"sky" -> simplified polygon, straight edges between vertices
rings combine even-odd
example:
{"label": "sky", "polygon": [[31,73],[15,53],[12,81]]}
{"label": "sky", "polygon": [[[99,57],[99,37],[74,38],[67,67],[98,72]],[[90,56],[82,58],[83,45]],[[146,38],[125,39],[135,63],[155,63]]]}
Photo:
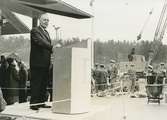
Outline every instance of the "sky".
{"label": "sky", "polygon": [[[153,40],[156,27],[157,26],[160,15],[164,2],[164,0],[94,0],[94,2],[92,8],[89,4],[90,0],[63,0],[66,2],[87,12],[91,13],[94,17],[95,18],[89,19],[85,19],[81,20],[70,18],[64,17],[57,15],[49,14],[50,22],[50,24],[48,28],[51,38],[55,38],[56,36],[55,29],[54,31],[53,25],[61,27],[59,31],[59,37],[66,39],[74,37],[84,38],[88,38],[93,36],[94,39],[99,39],[102,41],[110,40],[113,39],[117,41],[118,40],[122,40],[135,41],[137,36],[141,30],[145,22],[149,15],[149,13],[153,8],[153,13],[150,18],[148,22],[148,23],[143,31],[142,38],[144,40]],[[20,15],[18,15],[21,20],[31,29],[31,19],[27,17]],[[162,42],[167,44],[167,38],[166,40],[167,35],[165,33],[165,36]]]}

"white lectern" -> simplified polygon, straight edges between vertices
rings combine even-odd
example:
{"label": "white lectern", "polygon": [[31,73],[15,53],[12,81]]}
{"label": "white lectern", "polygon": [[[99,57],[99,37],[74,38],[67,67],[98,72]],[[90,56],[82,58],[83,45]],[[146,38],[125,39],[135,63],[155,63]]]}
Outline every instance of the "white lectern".
{"label": "white lectern", "polygon": [[90,87],[91,79],[91,62],[90,49],[86,48],[80,48],[72,47],[70,48],[57,48],[55,52],[54,53],[55,59],[54,57],[53,70],[53,98],[52,111],[57,113],[74,114],[80,113],[84,113],[89,111],[91,85]]}

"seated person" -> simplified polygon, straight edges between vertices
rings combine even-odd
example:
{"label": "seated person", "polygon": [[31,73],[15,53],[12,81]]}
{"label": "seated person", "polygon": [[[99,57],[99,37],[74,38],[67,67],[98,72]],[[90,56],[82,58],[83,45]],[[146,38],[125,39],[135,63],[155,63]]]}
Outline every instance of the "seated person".
{"label": "seated person", "polygon": [[153,71],[153,66],[149,65],[148,66],[147,73],[146,77],[147,75],[147,84],[151,84],[155,83],[156,76],[154,72]]}

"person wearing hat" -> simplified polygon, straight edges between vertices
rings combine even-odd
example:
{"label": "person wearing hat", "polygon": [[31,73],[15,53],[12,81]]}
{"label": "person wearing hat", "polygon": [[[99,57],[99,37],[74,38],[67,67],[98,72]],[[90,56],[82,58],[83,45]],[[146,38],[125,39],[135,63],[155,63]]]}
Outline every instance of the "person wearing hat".
{"label": "person wearing hat", "polygon": [[165,63],[161,62],[163,63],[160,63],[158,70],[158,73],[157,84],[163,84],[163,82],[166,76],[166,72]]}
{"label": "person wearing hat", "polygon": [[19,79],[20,77],[19,84],[19,89],[20,87],[19,92],[19,103],[22,103],[27,101],[27,98],[26,93],[27,95],[26,85],[28,78],[28,74],[27,70],[25,66],[22,62],[20,62],[19,67],[20,68],[19,71]]}
{"label": "person wearing hat", "polygon": [[92,74],[94,81],[91,82],[94,82],[95,86],[95,92],[98,92],[99,86],[98,84],[100,84],[100,78],[101,80],[100,75],[100,64],[98,63],[96,63],[93,70],[92,69]]}
{"label": "person wearing hat", "polygon": [[136,72],[134,67],[136,66],[133,64],[131,64],[129,70],[128,69],[129,78],[131,82],[130,92],[133,94],[135,92],[136,80],[137,79],[136,76]]}
{"label": "person wearing hat", "polygon": [[152,75],[153,71],[153,66],[152,65],[148,65],[147,74],[148,74]]}
{"label": "person wearing hat", "polygon": [[[106,83],[107,73],[106,69],[104,64],[100,64],[100,84],[102,84]],[[102,87],[102,89],[103,89],[103,88]]]}
{"label": "person wearing hat", "polygon": [[[98,92],[97,91],[97,89],[96,84],[99,78],[99,73],[98,75],[99,71],[98,73],[99,68],[99,64],[97,62],[96,64],[95,62],[94,67],[91,71],[91,77],[92,75],[91,82],[91,94]],[[93,96],[93,95],[92,94],[92,96]]]}
{"label": "person wearing hat", "polygon": [[105,92],[104,92],[107,88],[107,71],[104,64],[100,64],[99,75],[99,80],[97,84],[98,88],[98,91],[101,91],[98,93],[101,93],[97,95],[101,97],[105,96]]}
{"label": "person wearing hat", "polygon": [[97,75],[98,77],[97,73],[99,69],[100,65],[97,63],[95,63],[94,68],[92,70],[92,76],[95,81],[97,80]]}
{"label": "person wearing hat", "polygon": [[9,66],[7,69],[7,76],[6,83],[6,87],[10,89],[7,89],[7,95],[5,101],[6,99],[7,105],[11,105],[14,104],[14,103],[19,101],[19,90],[16,88],[19,88],[19,74],[17,70],[16,69],[16,65],[14,61],[16,61],[12,58],[9,58],[7,59]]}
{"label": "person wearing hat", "polygon": [[160,67],[159,68],[160,72],[165,73],[166,73],[166,70],[165,63],[161,62],[163,63],[160,63]]}
{"label": "person wearing hat", "polygon": [[110,84],[115,81],[116,81],[117,73],[118,75],[118,70],[115,63],[116,61],[112,59],[111,58],[109,66],[107,71],[108,71],[109,82]]}
{"label": "person wearing hat", "polygon": [[149,84],[153,84],[155,81],[155,75],[153,71],[153,66],[152,65],[148,65],[147,74],[146,72],[147,82]]}
{"label": "person wearing hat", "polygon": [[134,57],[133,59],[133,55],[135,55],[135,48],[133,48],[132,47],[131,52],[128,56],[128,60],[131,61],[133,61]]}

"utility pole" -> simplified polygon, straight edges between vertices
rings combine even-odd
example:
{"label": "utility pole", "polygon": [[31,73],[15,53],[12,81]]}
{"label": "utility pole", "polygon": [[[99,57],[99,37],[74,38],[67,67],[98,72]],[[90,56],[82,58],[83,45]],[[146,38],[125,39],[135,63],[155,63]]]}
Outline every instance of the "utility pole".
{"label": "utility pole", "polygon": [[94,33],[95,35],[94,30],[94,21],[95,17],[94,14],[95,16],[94,11],[94,5],[93,5],[95,1],[96,0],[90,0],[89,6],[90,5],[93,17],[92,16],[91,27],[91,66],[93,69],[94,65],[94,36],[95,38]]}

